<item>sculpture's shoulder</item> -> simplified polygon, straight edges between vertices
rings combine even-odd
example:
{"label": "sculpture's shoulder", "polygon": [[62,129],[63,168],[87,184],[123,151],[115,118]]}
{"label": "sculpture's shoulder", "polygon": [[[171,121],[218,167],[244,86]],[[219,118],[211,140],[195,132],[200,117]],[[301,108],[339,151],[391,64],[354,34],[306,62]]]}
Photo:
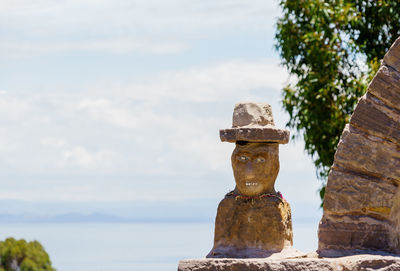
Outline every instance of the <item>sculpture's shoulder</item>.
{"label": "sculpture's shoulder", "polygon": [[232,206],[235,202],[236,201],[234,196],[233,195],[233,191],[230,192],[225,195],[225,196],[220,202],[218,207],[219,209],[225,207]]}
{"label": "sculpture's shoulder", "polygon": [[285,204],[288,204],[286,200],[285,200],[280,192],[272,193],[266,193],[256,196],[247,196],[236,193],[235,190],[233,190],[225,195],[224,199],[220,202],[227,200],[225,201],[230,201],[234,200],[240,202],[249,202],[253,204],[254,204],[258,202],[273,202]]}
{"label": "sculpture's shoulder", "polygon": [[257,209],[272,208],[270,207],[276,208],[290,210],[290,206],[286,200],[282,197],[281,193],[268,193],[257,196],[252,197],[241,195],[234,192],[236,191],[232,191],[228,193],[224,197],[219,204],[218,209],[220,210],[224,209],[228,209],[232,211],[236,209]]}

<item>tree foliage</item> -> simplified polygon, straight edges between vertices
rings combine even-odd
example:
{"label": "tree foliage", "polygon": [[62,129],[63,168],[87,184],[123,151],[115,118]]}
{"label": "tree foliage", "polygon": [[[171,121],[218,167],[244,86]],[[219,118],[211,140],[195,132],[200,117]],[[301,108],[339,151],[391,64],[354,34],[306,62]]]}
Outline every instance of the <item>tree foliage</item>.
{"label": "tree foliage", "polygon": [[276,40],[276,47],[280,54],[283,64],[288,70],[293,80],[283,90],[283,106],[290,116],[288,126],[296,129],[304,137],[305,149],[313,158],[317,171],[317,175],[323,182],[320,194],[323,200],[326,179],[329,169],[333,162],[334,154],[345,124],[349,121],[350,116],[359,98],[365,93],[367,85],[379,67],[380,61],[390,46],[400,34],[400,0],[280,0],[279,4],[283,12],[277,23]]}
{"label": "tree foliage", "polygon": [[0,271],[12,271],[16,270],[25,271],[56,271],[52,268],[50,259],[48,255],[41,244],[37,241],[27,242],[23,239],[19,240],[12,238],[7,238],[6,240],[0,242]]}

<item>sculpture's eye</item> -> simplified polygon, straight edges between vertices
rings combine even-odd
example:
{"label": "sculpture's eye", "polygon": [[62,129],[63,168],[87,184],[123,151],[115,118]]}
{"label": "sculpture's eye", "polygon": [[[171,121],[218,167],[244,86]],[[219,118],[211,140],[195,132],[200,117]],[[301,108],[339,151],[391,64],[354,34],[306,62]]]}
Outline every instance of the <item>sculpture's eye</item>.
{"label": "sculpture's eye", "polygon": [[256,163],[264,163],[265,161],[266,160],[262,157],[257,157],[255,160]]}
{"label": "sculpture's eye", "polygon": [[241,156],[237,156],[236,159],[241,162],[245,162],[249,160],[249,158],[248,157],[244,155],[239,155]]}

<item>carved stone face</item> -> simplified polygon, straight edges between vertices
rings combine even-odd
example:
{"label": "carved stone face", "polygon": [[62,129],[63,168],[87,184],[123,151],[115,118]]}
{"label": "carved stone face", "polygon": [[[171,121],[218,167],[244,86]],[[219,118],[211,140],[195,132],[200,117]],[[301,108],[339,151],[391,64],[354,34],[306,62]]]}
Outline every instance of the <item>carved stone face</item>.
{"label": "carved stone face", "polygon": [[235,149],[232,154],[231,160],[236,184],[236,188],[241,195],[254,196],[266,193],[275,193],[274,184],[279,171],[279,145],[276,143],[247,143],[243,144],[237,143]]}

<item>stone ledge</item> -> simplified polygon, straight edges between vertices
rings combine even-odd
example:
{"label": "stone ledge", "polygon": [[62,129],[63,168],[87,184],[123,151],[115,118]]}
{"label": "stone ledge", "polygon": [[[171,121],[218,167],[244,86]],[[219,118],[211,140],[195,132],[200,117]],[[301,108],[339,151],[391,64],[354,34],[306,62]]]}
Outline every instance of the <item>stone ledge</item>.
{"label": "stone ledge", "polygon": [[390,271],[400,270],[400,257],[392,256],[370,255],[363,254],[337,258],[319,258],[315,255],[309,255],[308,257],[300,258],[294,258],[272,259],[267,258],[247,259],[189,259],[180,261],[179,264],[178,271],[282,271],[286,270],[301,271],[345,271],[356,270],[369,271],[373,270]]}
{"label": "stone ledge", "polygon": [[262,142],[269,142],[273,143],[286,144],[289,142],[290,132],[284,129],[279,129],[272,127],[251,127],[247,128],[238,128],[220,129],[220,138],[223,143],[224,141],[233,143],[237,141]]}

